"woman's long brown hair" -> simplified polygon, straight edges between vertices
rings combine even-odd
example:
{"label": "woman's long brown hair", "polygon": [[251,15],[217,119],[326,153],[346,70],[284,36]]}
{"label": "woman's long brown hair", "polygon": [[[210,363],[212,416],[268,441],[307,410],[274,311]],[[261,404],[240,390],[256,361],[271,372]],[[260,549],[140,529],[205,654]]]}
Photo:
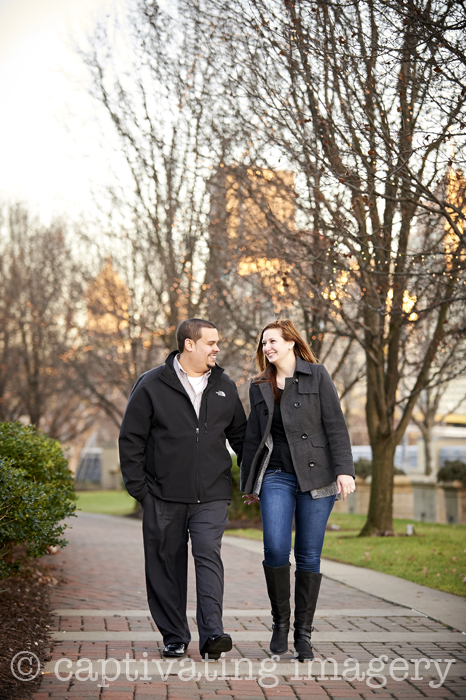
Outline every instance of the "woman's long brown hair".
{"label": "woman's long brown hair", "polygon": [[254,383],[270,382],[276,404],[280,402],[280,394],[278,389],[276,376],[277,372],[276,368],[273,363],[270,363],[263,351],[262,344],[264,331],[271,329],[276,329],[280,330],[285,341],[294,341],[294,351],[295,355],[310,363],[314,364],[318,362],[313,354],[309,346],[299,333],[296,327],[292,321],[288,319],[283,319],[272,322],[266,325],[261,331],[259,335],[256,351],[256,362],[260,372],[257,376],[253,378]]}

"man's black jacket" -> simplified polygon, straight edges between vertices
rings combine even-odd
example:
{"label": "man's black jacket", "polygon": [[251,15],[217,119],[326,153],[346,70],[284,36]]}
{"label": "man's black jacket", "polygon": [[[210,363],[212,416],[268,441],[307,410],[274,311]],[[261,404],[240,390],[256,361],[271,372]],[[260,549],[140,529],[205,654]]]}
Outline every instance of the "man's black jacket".
{"label": "man's black jacket", "polygon": [[187,503],[197,503],[231,499],[231,457],[224,441],[228,439],[240,462],[246,423],[245,413],[234,383],[218,365],[213,368],[203,395],[198,419],[191,401],[180,381],[173,366],[176,350],[168,356],[165,364],[141,375],[131,392],[121,426],[119,444],[121,467],[126,488],[135,499],[141,501],[148,492],[163,500]]}

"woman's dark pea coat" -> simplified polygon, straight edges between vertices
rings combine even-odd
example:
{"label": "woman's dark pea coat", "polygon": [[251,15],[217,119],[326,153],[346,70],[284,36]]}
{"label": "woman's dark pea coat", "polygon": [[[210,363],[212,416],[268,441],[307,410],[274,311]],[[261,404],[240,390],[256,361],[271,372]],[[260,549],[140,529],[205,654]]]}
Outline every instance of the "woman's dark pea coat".
{"label": "woman's dark pea coat", "polygon": [[[324,365],[309,363],[298,357],[294,377],[287,378],[280,405],[283,423],[300,489],[306,492],[329,485],[341,474],[355,475],[351,447],[347,428],[335,386]],[[257,383],[251,382],[250,391],[250,413],[247,426],[241,466],[241,490],[246,493],[252,493],[266,449],[265,445],[270,432],[273,417],[274,399],[270,382]]]}

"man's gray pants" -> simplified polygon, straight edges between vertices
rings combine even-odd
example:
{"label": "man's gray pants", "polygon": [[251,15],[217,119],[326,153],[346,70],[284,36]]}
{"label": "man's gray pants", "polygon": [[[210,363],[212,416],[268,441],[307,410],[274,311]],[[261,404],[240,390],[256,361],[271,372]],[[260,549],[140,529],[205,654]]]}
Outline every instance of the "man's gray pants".
{"label": "man's gray pants", "polygon": [[210,635],[223,634],[222,616],[224,583],[224,571],[221,556],[221,541],[228,518],[228,501],[219,501],[197,504],[186,504],[160,500],[149,493],[143,500],[143,530],[147,595],[151,614],[166,644],[177,642],[190,643],[191,637],[187,617],[188,541],[190,537],[195,565],[197,602],[197,622],[201,649]]}

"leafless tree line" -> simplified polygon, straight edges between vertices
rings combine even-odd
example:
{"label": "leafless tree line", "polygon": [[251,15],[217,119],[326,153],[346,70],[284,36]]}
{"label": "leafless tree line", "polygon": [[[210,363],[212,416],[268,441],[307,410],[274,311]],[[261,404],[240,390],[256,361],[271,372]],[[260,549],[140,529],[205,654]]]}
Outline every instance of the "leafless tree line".
{"label": "leafless tree line", "polygon": [[0,225],[0,421],[10,421],[25,417],[32,423],[41,427],[49,434],[64,441],[73,440],[93,419],[98,407],[92,407],[75,385],[74,377],[64,370],[62,356],[76,342],[77,328],[77,317],[80,308],[82,284],[80,271],[73,261],[64,222],[56,222],[49,227],[41,226],[22,205],[1,208]]}

